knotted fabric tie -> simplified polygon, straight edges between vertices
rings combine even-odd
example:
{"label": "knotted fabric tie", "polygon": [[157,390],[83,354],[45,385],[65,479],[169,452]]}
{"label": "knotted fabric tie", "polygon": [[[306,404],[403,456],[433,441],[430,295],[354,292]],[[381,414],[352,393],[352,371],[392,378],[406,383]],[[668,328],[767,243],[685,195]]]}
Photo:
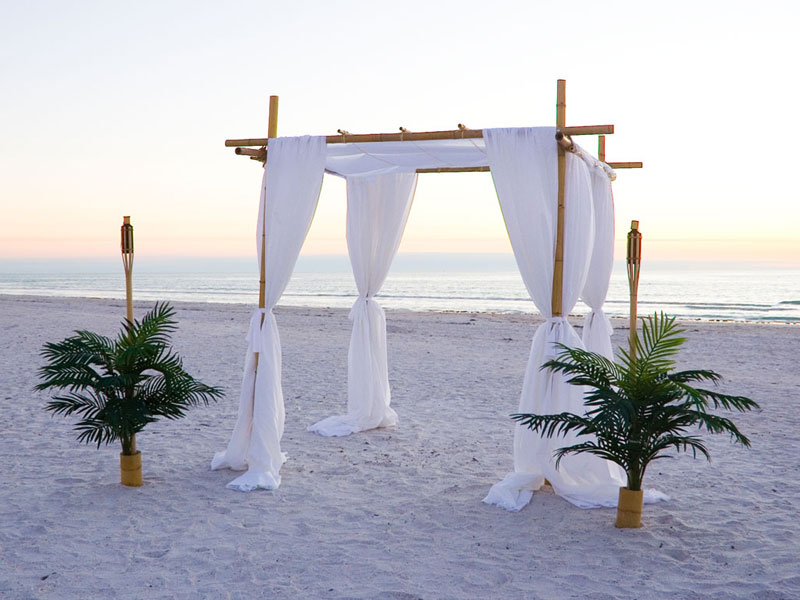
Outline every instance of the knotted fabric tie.
{"label": "knotted fabric tie", "polygon": [[370,305],[370,301],[375,302],[373,297],[366,295],[368,296],[359,296],[354,303],[349,314],[349,320],[353,320],[358,312],[367,311]]}
{"label": "knotted fabric tie", "polygon": [[248,348],[251,352],[258,353],[263,352],[262,335],[262,320],[266,321],[268,311],[264,308],[256,308],[253,312],[251,317],[249,329],[246,338],[248,344]]}
{"label": "knotted fabric tie", "polygon": [[553,359],[563,351],[556,344],[563,343],[568,339],[568,335],[571,325],[565,316],[549,317],[545,325],[548,327],[546,341],[545,360],[548,361]]}
{"label": "knotted fabric tie", "polygon": [[613,327],[608,317],[601,308],[599,309],[591,309],[591,310],[586,317],[585,327],[590,329],[601,326],[600,324],[604,324],[606,332],[609,336],[613,334]]}

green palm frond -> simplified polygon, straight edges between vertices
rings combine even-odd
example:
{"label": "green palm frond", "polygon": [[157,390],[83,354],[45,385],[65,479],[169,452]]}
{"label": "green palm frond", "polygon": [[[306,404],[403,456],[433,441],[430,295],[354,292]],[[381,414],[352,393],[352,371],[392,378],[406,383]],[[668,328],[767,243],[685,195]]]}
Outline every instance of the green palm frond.
{"label": "green palm frond", "polygon": [[740,443],[746,447],[751,447],[751,442],[745,435],[741,433],[737,427],[730,419],[707,413],[697,412],[697,422],[698,428],[703,428],[712,433],[728,433],[735,442]]}
{"label": "green palm frond", "polygon": [[109,444],[117,439],[115,431],[100,419],[83,419],[76,424],[74,428],[78,433],[77,440],[80,442],[90,444],[94,443],[99,448],[101,444]]}
{"label": "green palm frond", "polygon": [[39,355],[50,362],[39,369],[39,374],[43,381],[35,388],[41,390],[56,388],[83,389],[91,385],[104,373],[109,372],[113,347],[113,340],[85,331],[77,331],[76,335],[56,343],[46,343]]}
{"label": "green palm frond", "polygon": [[710,455],[703,441],[699,438],[695,436],[667,434],[659,437],[651,447],[646,463],[657,459],[666,458],[670,456],[662,452],[671,448],[679,452],[686,452],[691,450],[695,458],[698,453],[710,461]]}
{"label": "green palm frond", "polygon": [[630,374],[646,376],[668,371],[675,363],[671,359],[687,339],[679,335],[685,331],[679,328],[674,317],[669,317],[662,313],[657,313],[650,317],[643,319],[641,336],[634,335],[636,355],[633,359],[629,351],[621,349],[620,356],[623,366]]}
{"label": "green palm frond", "polygon": [[557,344],[562,351],[557,359],[546,362],[541,368],[559,372],[570,378],[569,382],[575,385],[587,385],[585,381],[590,381],[594,385],[609,387],[620,378],[621,373],[617,365],[603,356],[580,349],[570,348],[562,344]]}
{"label": "green palm frond", "polygon": [[92,416],[98,414],[102,409],[105,404],[105,400],[98,394],[88,389],[86,393],[72,392],[62,396],[54,396],[45,408],[55,414],[67,415],[76,414],[86,417]]}
{"label": "green palm frond", "polygon": [[624,458],[615,452],[613,448],[606,448],[595,442],[583,442],[574,445],[558,449],[554,454],[555,459],[555,467],[558,469],[563,458],[570,454],[588,453],[618,464],[618,460],[624,460]]}
{"label": "green palm frond", "polygon": [[579,430],[582,434],[585,430],[588,433],[592,426],[591,420],[571,413],[562,413],[553,415],[513,414],[511,418],[520,422],[520,424],[529,428],[534,432],[541,433],[544,437],[563,436],[567,435],[570,431]]}
{"label": "green palm frond", "polygon": [[709,370],[687,370],[683,371],[670,373],[666,376],[672,381],[678,383],[685,383],[703,381],[708,381],[714,383],[718,383],[722,378],[720,375],[713,371]]}
{"label": "green palm frond", "polygon": [[710,405],[714,408],[722,408],[728,410],[734,410],[742,412],[759,408],[758,404],[747,397],[730,395],[719,393],[712,390],[700,389],[695,389],[694,392],[702,397],[705,405]]}
{"label": "green palm frond", "polygon": [[169,344],[171,338],[170,334],[177,329],[174,309],[167,303],[156,303],[153,309],[145,315],[141,321],[125,322],[123,329],[118,339],[121,343],[122,338],[127,338],[134,344],[164,346]]}

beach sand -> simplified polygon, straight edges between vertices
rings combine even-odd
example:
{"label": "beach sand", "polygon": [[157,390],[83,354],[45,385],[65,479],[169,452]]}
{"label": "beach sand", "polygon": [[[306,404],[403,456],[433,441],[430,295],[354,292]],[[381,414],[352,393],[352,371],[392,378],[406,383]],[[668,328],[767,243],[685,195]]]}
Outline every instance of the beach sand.
{"label": "beach sand", "polygon": [[[289,454],[279,491],[242,494],[224,488],[237,473],[209,470],[212,455],[226,446],[235,420],[250,306],[176,303],[180,327],[174,339],[188,371],[206,383],[223,386],[228,396],[213,406],[194,409],[185,420],[153,424],[137,437],[144,467],[145,486],[136,490],[119,485],[118,444],[98,449],[76,443],[70,421],[42,410],[48,396],[33,391],[41,346],[81,328],[115,334],[125,309],[120,301],[0,296],[0,388],[4,417],[0,433],[0,598],[303,598],[428,599],[451,598],[761,598],[800,598],[800,326],[687,322],[688,338],[679,366],[712,368],[726,376],[720,390],[751,396],[763,408],[733,418],[754,443],[751,451],[731,444],[726,436],[707,436],[712,463],[684,455],[652,464],[644,483],[671,495],[671,501],[645,506],[642,530],[615,530],[615,509],[580,510],[544,489],[518,514],[481,503],[489,488],[511,469],[512,422],[507,416],[516,409],[536,317],[524,315],[388,312],[387,317],[392,404],[401,417],[397,428],[366,432],[343,438],[321,438],[304,429],[325,416],[345,412],[347,351],[350,328],[346,310],[279,307],[276,311],[283,347],[283,384],[287,415],[283,449]],[[616,321],[615,344],[623,343],[629,330]],[[150,307],[136,303],[137,317]]]}

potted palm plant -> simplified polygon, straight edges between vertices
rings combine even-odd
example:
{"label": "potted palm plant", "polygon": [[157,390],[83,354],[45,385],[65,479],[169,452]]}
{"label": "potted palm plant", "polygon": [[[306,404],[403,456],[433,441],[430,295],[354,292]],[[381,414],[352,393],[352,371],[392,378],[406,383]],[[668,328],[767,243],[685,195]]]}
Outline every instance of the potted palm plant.
{"label": "potted palm plant", "polygon": [[170,335],[176,328],[173,308],[165,303],[157,304],[141,321],[124,321],[117,337],[113,339],[88,331],[76,331],[74,335],[59,342],[46,344],[40,354],[47,362],[39,371],[42,382],[35,387],[39,390],[53,389],[59,391],[44,408],[54,414],[77,415],[80,419],[75,425],[78,441],[100,445],[119,440],[123,449],[120,456],[121,484],[129,486],[142,486],[141,454],[136,447],[136,433],[159,418],[176,419],[184,416],[187,409],[202,403],[206,404],[222,396],[221,390],[199,382],[185,371],[181,359],[170,347]]}
{"label": "potted palm plant", "polygon": [[690,428],[706,429],[709,433],[728,433],[734,441],[749,447],[750,441],[730,419],[710,413],[710,408],[743,411],[759,408],[757,403],[747,397],[722,394],[711,390],[693,387],[691,383],[704,381],[715,383],[722,378],[712,370],[675,371],[673,357],[685,341],[674,319],[661,313],[644,319],[641,338],[633,336],[634,353],[620,349],[617,363],[593,352],[561,346],[562,354],[541,366],[566,376],[571,385],[586,386],[585,400],[586,412],[582,415],[567,413],[545,415],[516,414],[511,417],[544,437],[563,436],[571,432],[587,437],[573,445],[560,448],[555,452],[556,466],[568,454],[591,453],[618,464],[627,473],[627,487],[620,488],[616,526],[622,528],[640,528],[643,496],[642,481],[649,463],[667,456],[668,451],[690,451],[710,459],[709,451],[701,438],[688,432]]}

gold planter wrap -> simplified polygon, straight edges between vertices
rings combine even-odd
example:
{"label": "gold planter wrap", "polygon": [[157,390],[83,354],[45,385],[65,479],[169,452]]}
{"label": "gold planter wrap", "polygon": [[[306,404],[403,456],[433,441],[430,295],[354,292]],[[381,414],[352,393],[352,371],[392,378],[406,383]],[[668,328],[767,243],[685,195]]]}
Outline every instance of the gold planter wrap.
{"label": "gold planter wrap", "polygon": [[131,455],[120,454],[121,483],[126,486],[137,487],[142,486],[141,452],[137,451],[135,454]]}
{"label": "gold planter wrap", "polygon": [[643,490],[632,491],[625,487],[619,489],[618,509],[615,526],[618,528],[641,528],[641,516],[643,501]]}

